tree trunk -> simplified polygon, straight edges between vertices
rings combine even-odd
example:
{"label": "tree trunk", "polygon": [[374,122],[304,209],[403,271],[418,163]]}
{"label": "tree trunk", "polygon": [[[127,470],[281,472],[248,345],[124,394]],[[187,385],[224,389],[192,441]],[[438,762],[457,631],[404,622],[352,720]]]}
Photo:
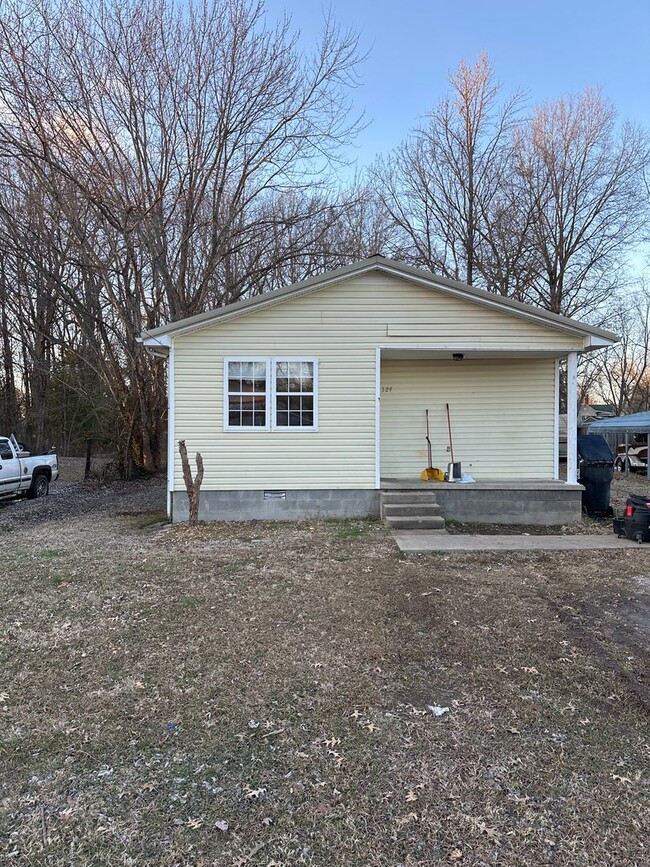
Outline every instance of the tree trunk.
{"label": "tree trunk", "polygon": [[192,527],[198,524],[200,489],[203,480],[204,472],[203,460],[201,454],[197,452],[196,456],[197,472],[196,478],[192,479],[192,475],[186,447],[185,441],[179,441],[178,445],[181,458],[184,481],[188,497],[189,514],[188,521],[188,525]]}

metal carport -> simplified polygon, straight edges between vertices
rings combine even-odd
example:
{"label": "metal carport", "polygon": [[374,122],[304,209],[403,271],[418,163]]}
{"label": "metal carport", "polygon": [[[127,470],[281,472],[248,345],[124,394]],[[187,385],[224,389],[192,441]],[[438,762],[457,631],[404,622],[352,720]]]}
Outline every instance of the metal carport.
{"label": "metal carport", "polygon": [[[648,435],[648,442],[650,448],[650,411],[631,414],[593,421],[589,427],[589,434],[599,434],[605,436],[614,436],[623,434],[625,438],[625,453],[627,458],[630,434],[643,433]],[[650,478],[650,460],[647,460],[647,477]],[[625,467],[628,472],[628,463],[626,459]]]}

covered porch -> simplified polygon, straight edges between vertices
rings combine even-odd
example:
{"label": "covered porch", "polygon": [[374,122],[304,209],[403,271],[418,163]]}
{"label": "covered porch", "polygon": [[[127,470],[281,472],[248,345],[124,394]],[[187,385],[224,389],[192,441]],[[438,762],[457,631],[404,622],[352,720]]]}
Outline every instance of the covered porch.
{"label": "covered porch", "polygon": [[[515,349],[500,351],[464,348],[413,348],[383,347],[377,351],[377,392],[378,420],[377,487],[382,491],[427,491],[434,494],[445,518],[463,521],[501,523],[562,524],[580,520],[582,487],[577,481],[577,352]],[[453,458],[474,481],[466,483],[421,481],[420,472],[429,465],[425,410],[429,410],[429,437],[431,444],[431,466],[446,471]],[[566,403],[568,410],[567,474],[560,473],[559,450],[560,364],[566,364]]]}

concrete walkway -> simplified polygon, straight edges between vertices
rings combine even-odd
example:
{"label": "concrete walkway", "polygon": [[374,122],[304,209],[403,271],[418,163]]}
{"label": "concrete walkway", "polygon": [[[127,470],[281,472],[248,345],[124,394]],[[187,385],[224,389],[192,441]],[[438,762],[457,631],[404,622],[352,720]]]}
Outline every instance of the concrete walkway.
{"label": "concrete walkway", "polygon": [[638,549],[645,547],[627,539],[619,539],[614,534],[602,535],[481,535],[437,533],[424,530],[401,530],[392,533],[401,551],[412,553],[441,552],[508,551],[546,551]]}

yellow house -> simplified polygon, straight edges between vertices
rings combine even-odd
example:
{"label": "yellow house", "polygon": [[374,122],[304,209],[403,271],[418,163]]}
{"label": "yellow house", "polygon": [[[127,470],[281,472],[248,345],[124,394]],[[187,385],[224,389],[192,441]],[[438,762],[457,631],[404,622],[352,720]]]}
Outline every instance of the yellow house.
{"label": "yellow house", "polygon": [[[205,466],[200,516],[207,520],[288,519],[307,517],[347,517],[378,514],[381,489],[424,485],[436,492],[445,516],[469,520],[555,523],[580,517],[581,488],[576,479],[577,354],[616,343],[616,337],[608,332],[377,256],[278,290],[145,332],[141,339],[147,350],[169,359],[168,512],[174,521],[187,518],[187,504],[177,443],[185,439],[190,455],[201,452]],[[560,481],[558,448],[559,360],[567,361],[568,461],[566,481]],[[428,462],[424,411],[429,412],[432,465],[446,470],[452,456],[475,482],[418,482]]]}

